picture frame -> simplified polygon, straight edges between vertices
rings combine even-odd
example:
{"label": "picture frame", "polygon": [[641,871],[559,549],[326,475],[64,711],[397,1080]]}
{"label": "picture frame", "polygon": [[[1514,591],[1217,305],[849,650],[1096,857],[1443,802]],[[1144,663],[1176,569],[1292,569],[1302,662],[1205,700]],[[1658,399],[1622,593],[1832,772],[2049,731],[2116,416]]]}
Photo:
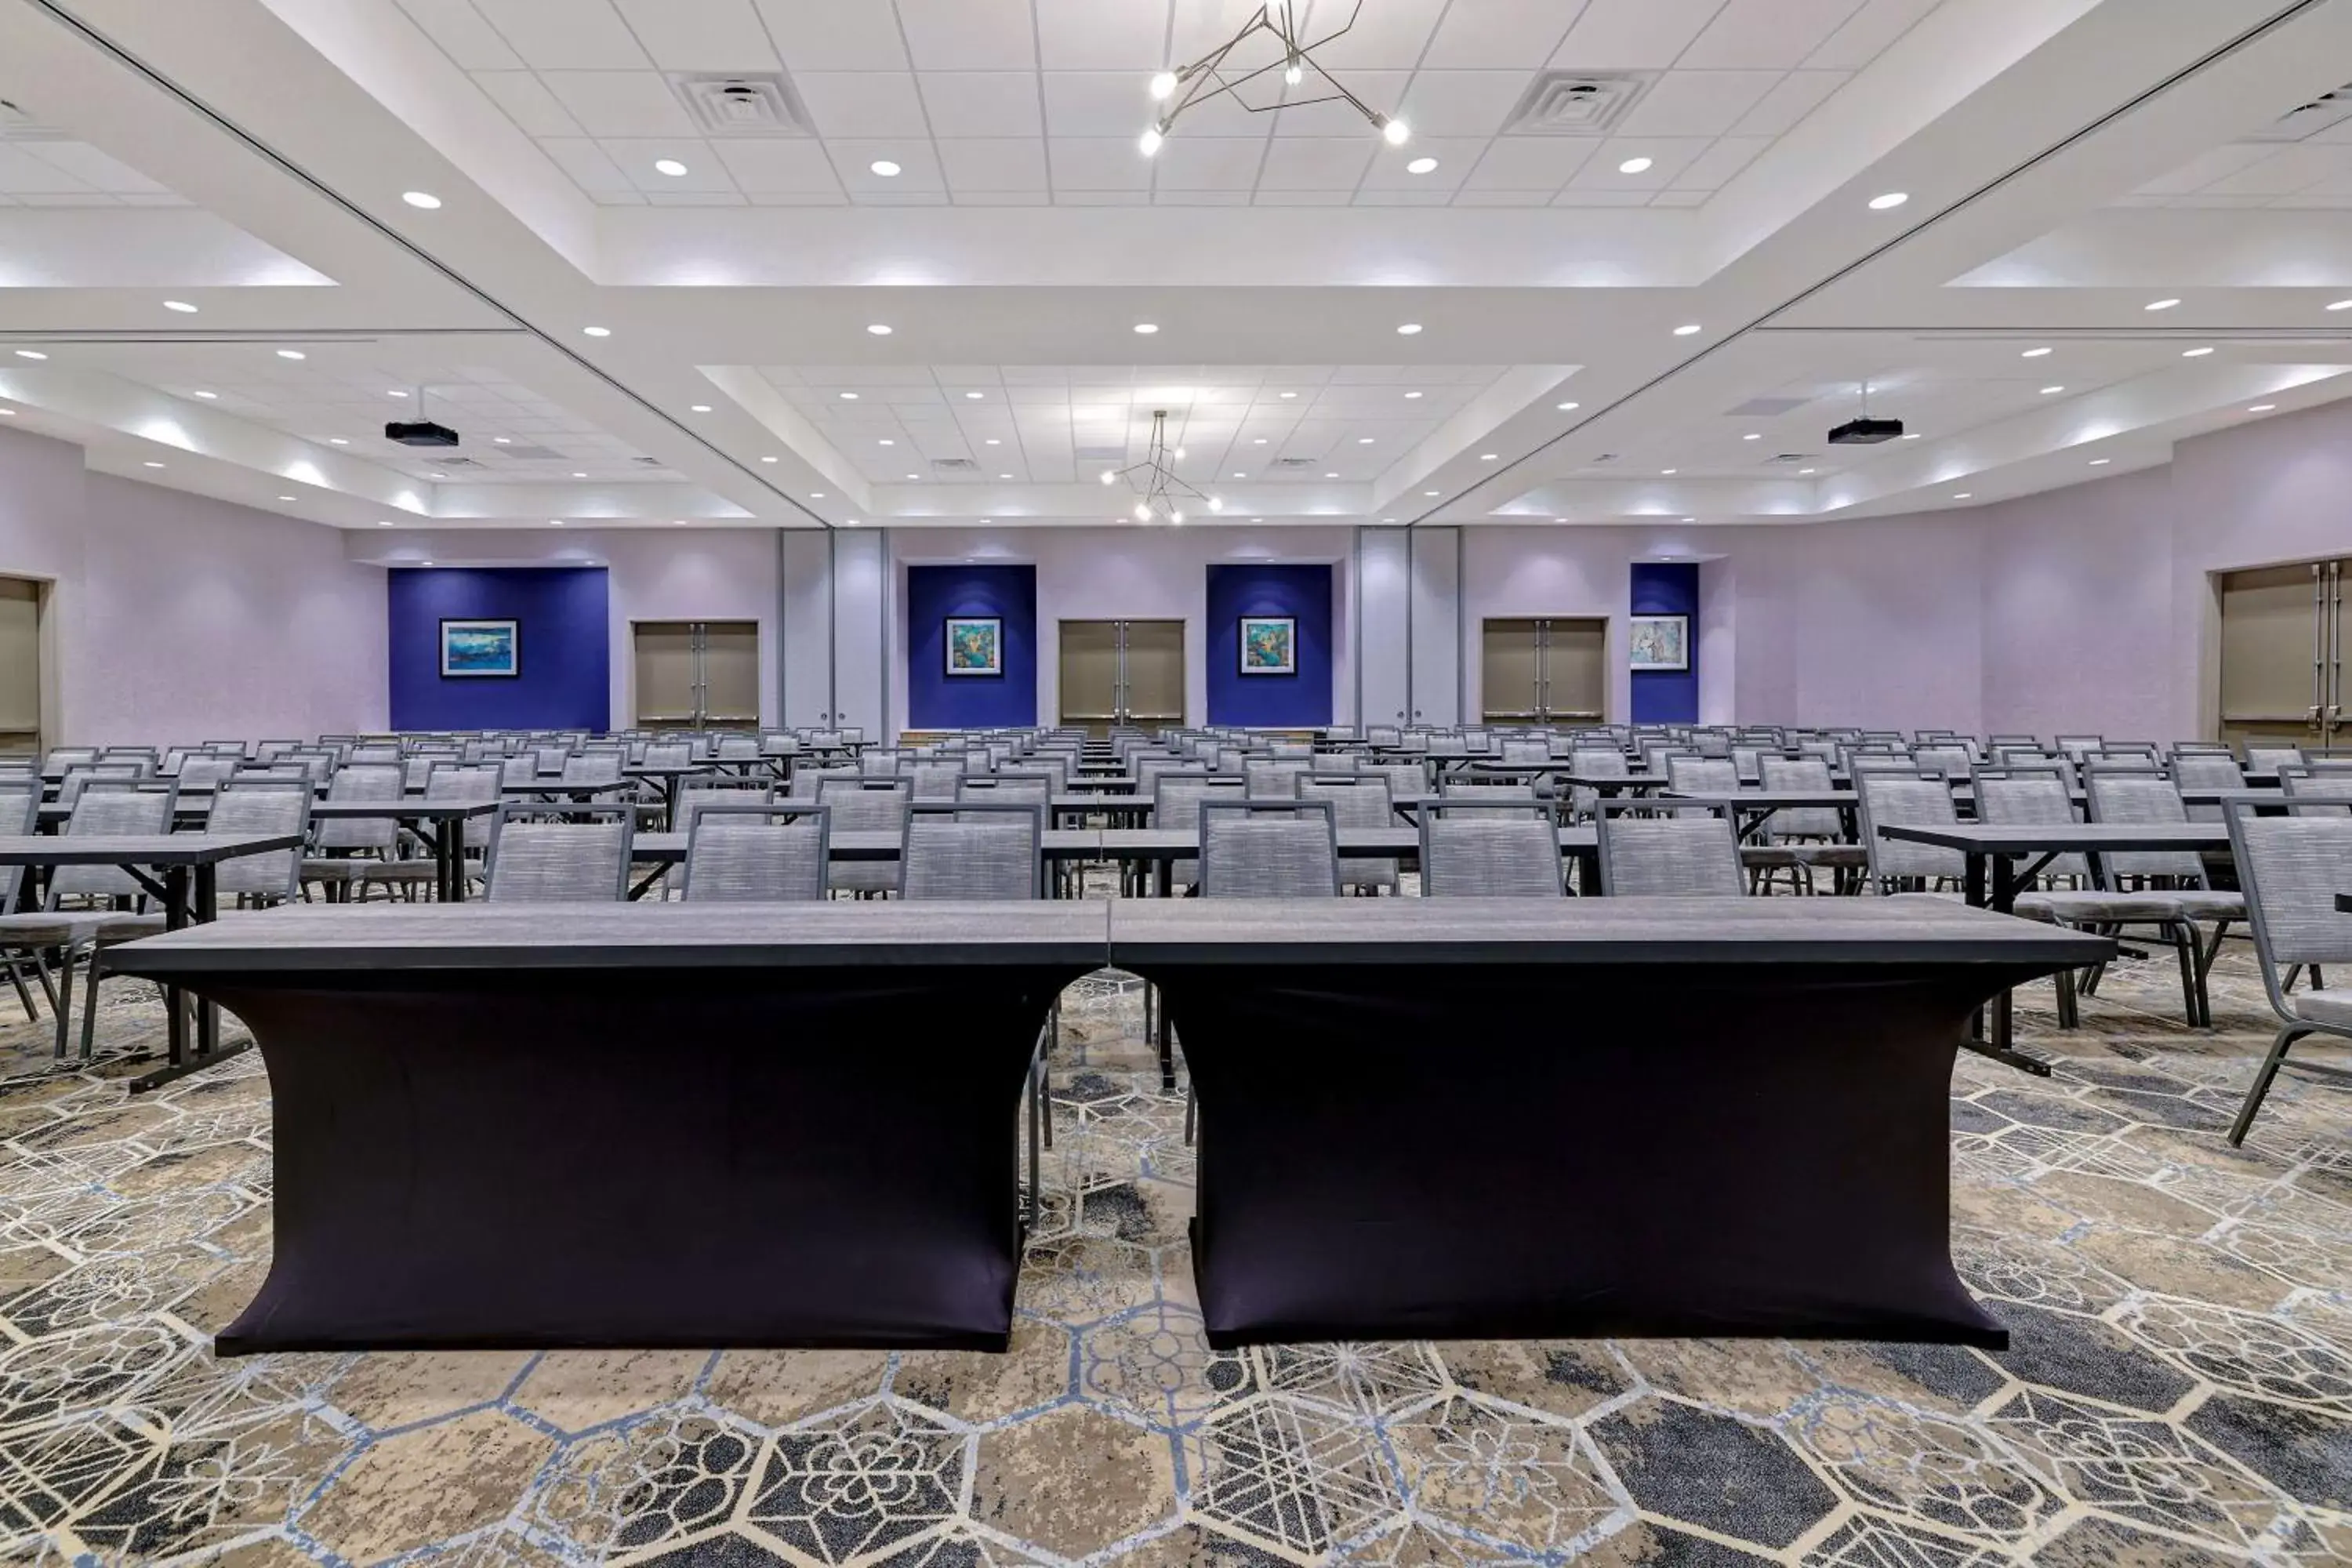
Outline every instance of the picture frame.
{"label": "picture frame", "polygon": [[945,674],[950,677],[985,677],[1003,675],[1003,642],[1002,619],[997,617],[951,616],[944,618]]}
{"label": "picture frame", "polygon": [[1290,676],[1297,674],[1297,630],[1295,617],[1243,616],[1238,624],[1239,673],[1244,676]]}
{"label": "picture frame", "polygon": [[1628,629],[1629,667],[1635,672],[1685,672],[1690,668],[1688,616],[1680,615],[1632,616]]}
{"label": "picture frame", "polygon": [[520,677],[520,643],[519,622],[513,619],[443,619],[439,621],[440,675],[447,679],[511,679]]}

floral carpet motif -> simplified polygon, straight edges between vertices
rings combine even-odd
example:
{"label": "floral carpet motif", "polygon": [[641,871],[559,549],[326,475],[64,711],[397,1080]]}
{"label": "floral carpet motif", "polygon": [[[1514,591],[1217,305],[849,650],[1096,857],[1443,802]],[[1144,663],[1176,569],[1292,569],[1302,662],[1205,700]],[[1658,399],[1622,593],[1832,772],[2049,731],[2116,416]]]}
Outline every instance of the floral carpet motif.
{"label": "floral carpet motif", "polygon": [[2317,1080],[2284,1077],[2243,1152],[2221,1138],[2271,1030],[2249,961],[2233,951],[2216,972],[2214,1031],[2185,1028],[2167,965],[2121,965],[2068,1033],[2054,1029],[2047,985],[2021,997],[2021,1044],[2057,1064],[2046,1081],[1964,1055],[1953,1083],[1954,1247],[1963,1275],[2013,1334],[2009,1352],[1852,1343],[1626,1342],[1277,1346],[1220,1353],[1203,1340],[1184,1236],[1196,1166],[1181,1096],[1160,1093],[1137,980],[1099,973],[1066,998],[1042,1226],[1028,1248],[1011,1352],[712,1352],[211,1356],[208,1339],[250,1298],[269,1256],[271,1125],[267,1076],[250,1053],[148,1097],[125,1093],[132,1055],[156,1048],[161,1014],[142,986],[110,985],[99,1029],[111,1054],[91,1070],[49,1071],[44,1024],[0,1024],[0,1561],[40,1563],[432,1564],[465,1568],[639,1563],[675,1568],[958,1568],[1112,1562],[1153,1568],[1260,1568],[1321,1562],[1444,1568],[1507,1563],[1941,1568],[2352,1561],[2352,1095]]}

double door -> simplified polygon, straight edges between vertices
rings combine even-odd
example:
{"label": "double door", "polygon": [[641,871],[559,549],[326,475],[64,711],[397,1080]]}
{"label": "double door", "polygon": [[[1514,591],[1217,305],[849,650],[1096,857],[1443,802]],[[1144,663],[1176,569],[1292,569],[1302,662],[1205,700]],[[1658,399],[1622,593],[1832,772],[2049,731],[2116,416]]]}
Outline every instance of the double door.
{"label": "double door", "polygon": [[2345,560],[2332,559],[2223,574],[2221,580],[2221,739],[2243,743],[2315,746],[2352,745],[2352,725],[2346,717],[2343,670],[2347,629],[2344,624]]}
{"label": "double door", "polygon": [[635,624],[635,727],[677,730],[751,730],[759,726],[759,648],[757,622],[691,621],[688,622],[642,622]]}
{"label": "double door", "polygon": [[1607,620],[1598,617],[1489,618],[1482,626],[1482,718],[1486,723],[1601,723],[1605,718]]}
{"label": "double door", "polygon": [[1064,620],[1059,623],[1059,723],[1100,735],[1116,726],[1181,726],[1185,721],[1184,623],[1181,620]]}

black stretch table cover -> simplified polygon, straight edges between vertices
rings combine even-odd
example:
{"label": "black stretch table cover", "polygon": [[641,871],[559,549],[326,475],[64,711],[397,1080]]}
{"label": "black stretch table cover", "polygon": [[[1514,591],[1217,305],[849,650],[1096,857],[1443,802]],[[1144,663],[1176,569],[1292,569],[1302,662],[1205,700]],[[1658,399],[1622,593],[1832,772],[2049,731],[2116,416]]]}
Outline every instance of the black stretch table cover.
{"label": "black stretch table cover", "polygon": [[2110,953],[2106,942],[1930,900],[1477,900],[1278,902],[1132,900],[1112,906],[1113,961],[1156,982],[1181,1036],[1200,1105],[1200,1179],[1192,1257],[1210,1342],[1566,1336],[1782,1335],[2006,1344],[2006,1333],[1965,1291],[1949,1260],[1948,1097],[1955,1052],[1972,1008],[2009,984]]}
{"label": "black stretch table cover", "polygon": [[843,903],[802,905],[468,905],[288,910],[241,916],[110,952],[109,968],[184,984],[246,1019],[267,1064],[275,1104],[275,1249],[257,1298],[216,1341],[221,1354],[297,1349],[707,1345],[1004,1348],[1018,1258],[1016,1111],[1028,1062],[1052,997],[1106,957],[1103,906]]}

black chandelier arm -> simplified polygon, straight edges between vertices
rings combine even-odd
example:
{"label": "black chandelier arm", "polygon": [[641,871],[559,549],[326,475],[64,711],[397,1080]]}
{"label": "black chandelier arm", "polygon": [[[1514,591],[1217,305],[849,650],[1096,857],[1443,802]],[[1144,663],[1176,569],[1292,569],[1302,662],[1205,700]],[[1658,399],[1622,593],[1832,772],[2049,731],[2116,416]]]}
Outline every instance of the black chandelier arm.
{"label": "black chandelier arm", "polygon": [[[1270,113],[1286,107],[1303,107],[1315,103],[1345,100],[1375,126],[1384,123],[1384,118],[1366,105],[1314,59],[1311,53],[1349,32],[1360,16],[1363,0],[1357,0],[1347,22],[1314,42],[1302,45],[1273,19],[1275,5],[1269,0],[1252,21],[1227,41],[1176,72],[1179,82],[1188,84],[1183,95],[1157,121],[1163,132],[1173,128],[1179,117],[1198,104],[1229,95],[1249,113]],[[1312,69],[1334,89],[1332,93],[1310,99],[1263,106],[1251,105],[1236,90],[1272,70],[1286,69],[1295,63]],[[1225,58],[1259,29],[1272,33],[1283,44],[1283,58],[1227,80],[1221,70]],[[1202,88],[1213,81],[1213,89],[1204,91]]]}

